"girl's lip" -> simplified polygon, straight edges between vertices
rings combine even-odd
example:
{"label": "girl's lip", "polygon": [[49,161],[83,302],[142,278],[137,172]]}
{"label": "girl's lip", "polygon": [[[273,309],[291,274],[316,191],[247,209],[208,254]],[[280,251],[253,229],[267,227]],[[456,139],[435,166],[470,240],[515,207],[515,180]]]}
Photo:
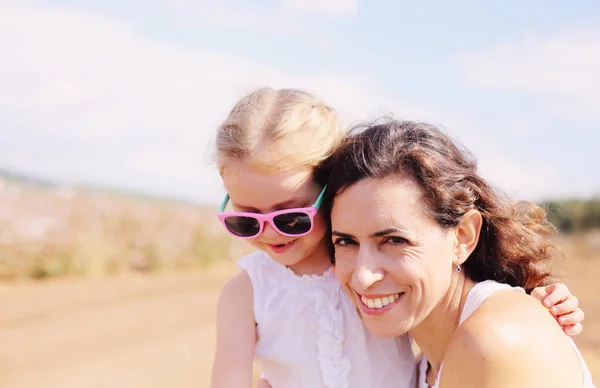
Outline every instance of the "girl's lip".
{"label": "girl's lip", "polygon": [[276,244],[267,244],[273,253],[280,254],[278,253],[283,253],[290,249],[294,244],[297,240],[297,239],[286,243],[282,246],[277,246],[282,244],[280,244],[274,245]]}
{"label": "girl's lip", "polygon": [[268,245],[272,247],[276,247],[282,245],[287,245],[296,241],[296,240],[297,239],[293,240],[287,242],[275,244],[269,243],[265,243]]}

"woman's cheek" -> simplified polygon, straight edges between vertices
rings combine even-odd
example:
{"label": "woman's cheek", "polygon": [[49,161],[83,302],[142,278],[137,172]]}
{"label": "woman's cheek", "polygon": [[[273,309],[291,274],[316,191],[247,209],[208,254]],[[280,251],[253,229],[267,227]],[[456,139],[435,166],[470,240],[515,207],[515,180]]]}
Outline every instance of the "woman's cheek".
{"label": "woman's cheek", "polygon": [[422,284],[423,278],[427,276],[426,263],[422,260],[409,252],[404,252],[400,254],[390,257],[386,262],[385,271],[388,277],[391,277],[394,283],[411,288],[418,287]]}
{"label": "woman's cheek", "polygon": [[[335,273],[338,280],[342,286],[342,288],[347,295],[352,300],[356,303],[353,292],[350,286],[353,277],[354,269],[354,262],[351,255],[341,255],[336,253]],[[338,248],[336,252],[340,252]]]}
{"label": "woman's cheek", "polygon": [[351,254],[345,248],[337,246],[335,250],[335,271],[336,275],[341,283],[347,283],[351,279],[354,268],[354,261]]}

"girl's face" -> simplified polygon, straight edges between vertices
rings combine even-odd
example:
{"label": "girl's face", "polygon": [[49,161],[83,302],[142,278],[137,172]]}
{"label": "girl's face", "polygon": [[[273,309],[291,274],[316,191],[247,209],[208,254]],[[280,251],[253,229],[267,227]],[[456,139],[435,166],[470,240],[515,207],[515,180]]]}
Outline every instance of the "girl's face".
{"label": "girl's face", "polygon": [[365,179],[349,187],[335,198],[331,216],[333,233],[332,238],[335,245],[336,273],[344,288],[356,305],[367,328],[378,336],[396,336],[406,333],[424,320],[447,292],[453,275],[453,256],[457,241],[454,233],[443,229],[425,213],[420,188],[411,181],[400,178],[393,179]]}
{"label": "girl's face", "polygon": [[[312,169],[293,169],[277,172],[267,172],[258,170],[241,161],[232,161],[223,169],[222,178],[234,210],[240,212],[259,213],[263,214],[284,209],[308,207],[314,203],[322,189],[312,178]],[[266,221],[261,234],[247,240],[255,247],[266,252],[271,258],[282,265],[293,266],[316,251],[326,252],[326,246],[323,240],[326,236],[327,226],[321,210],[315,216],[312,232],[299,237],[282,235]]]}

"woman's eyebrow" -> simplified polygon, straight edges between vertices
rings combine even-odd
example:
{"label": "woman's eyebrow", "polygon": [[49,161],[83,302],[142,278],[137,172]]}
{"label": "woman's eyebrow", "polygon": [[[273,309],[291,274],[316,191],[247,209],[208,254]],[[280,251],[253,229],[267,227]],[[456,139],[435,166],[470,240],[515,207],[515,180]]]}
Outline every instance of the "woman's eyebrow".
{"label": "woman's eyebrow", "polygon": [[346,238],[353,238],[353,236],[349,234],[341,232],[334,230],[332,232],[332,236],[336,236]]}
{"label": "woman's eyebrow", "polygon": [[[371,238],[377,238],[385,236],[390,234],[397,233],[403,233],[405,234],[409,232],[405,230],[400,228],[395,227],[391,227],[374,233],[369,236]],[[345,238],[354,238],[354,236],[350,234],[341,232],[339,231],[333,230],[332,235]]]}
{"label": "woman's eyebrow", "polygon": [[380,237],[395,233],[407,233],[407,231],[406,230],[395,227],[391,227],[374,233],[369,237],[375,238]]}

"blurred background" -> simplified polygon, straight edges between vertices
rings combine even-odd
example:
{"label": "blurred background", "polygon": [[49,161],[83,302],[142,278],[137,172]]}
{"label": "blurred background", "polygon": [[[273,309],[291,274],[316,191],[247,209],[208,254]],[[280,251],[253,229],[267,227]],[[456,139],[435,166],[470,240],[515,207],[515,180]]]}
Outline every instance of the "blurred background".
{"label": "blurred background", "polygon": [[215,306],[220,287],[235,270],[235,260],[250,248],[228,237],[216,221],[215,212],[224,192],[212,159],[213,131],[239,97],[258,86],[302,88],[317,94],[341,113],[346,125],[384,113],[439,124],[476,154],[483,175],[511,197],[530,200],[547,207],[551,219],[561,232],[557,238],[568,258],[555,267],[587,313],[583,333],[576,338],[598,384],[600,375],[600,153],[600,3],[596,1],[490,1],[429,2],[334,0],[233,0],[25,1],[0,0],[0,387],[208,387],[214,343]]}

